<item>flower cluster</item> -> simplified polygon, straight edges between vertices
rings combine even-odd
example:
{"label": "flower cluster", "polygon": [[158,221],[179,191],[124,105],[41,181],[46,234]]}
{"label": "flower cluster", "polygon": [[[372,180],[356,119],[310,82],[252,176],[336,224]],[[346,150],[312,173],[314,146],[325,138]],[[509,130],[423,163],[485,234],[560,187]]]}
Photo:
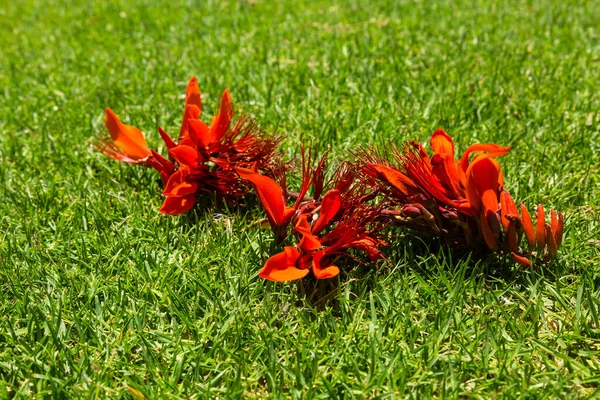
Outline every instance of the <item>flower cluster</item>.
{"label": "flower cluster", "polygon": [[158,130],[170,157],[168,159],[148,147],[144,135],[139,129],[122,123],[111,109],[106,109],[105,124],[111,136],[102,136],[96,143],[97,148],[106,155],[116,160],[151,167],[158,171],[165,186],[163,193],[166,197],[160,210],[162,213],[176,215],[189,211],[202,193],[214,193],[219,197],[233,203],[248,193],[249,187],[234,170],[238,167],[248,167],[252,165],[267,174],[271,174],[277,155],[277,148],[282,138],[262,132],[250,118],[243,116],[233,122],[234,114],[229,90],[224,90],[219,111],[208,125],[199,119],[202,109],[200,92],[196,78],[192,77],[187,86],[183,118],[178,138],[176,143],[160,126]]}
{"label": "flower cluster", "polygon": [[[239,175],[253,184],[256,192],[266,212],[268,220],[278,243],[283,242],[290,232],[298,243],[294,246],[285,246],[281,252],[270,257],[258,275],[264,278],[275,281],[286,281],[304,278],[311,270],[317,279],[331,278],[339,274],[339,267],[334,264],[339,255],[350,255],[347,250],[356,249],[365,252],[373,262],[383,257],[379,247],[386,244],[379,237],[382,226],[378,219],[380,210],[367,202],[368,196],[352,169],[341,167],[335,177],[325,185],[324,179],[325,157],[320,161],[314,169],[309,168],[303,152],[302,184],[293,205],[288,205],[288,194],[286,188],[285,176],[282,177],[282,186],[278,185],[275,180],[260,174],[254,169],[236,168]],[[312,197],[307,195],[312,188]]]}
{"label": "flower cluster", "polygon": [[504,185],[504,177],[497,158],[508,153],[511,148],[493,144],[473,144],[457,160],[453,139],[439,128],[430,139],[432,155],[419,143],[413,142],[384,154],[374,149],[358,151],[356,161],[339,164],[331,178],[326,179],[326,156],[313,164],[311,151],[302,150],[302,160],[300,186],[297,192],[288,191],[286,176],[292,164],[281,163],[278,149],[282,137],[268,134],[258,128],[253,120],[243,115],[235,119],[229,91],[223,93],[219,110],[209,125],[200,120],[202,104],[197,81],[192,77],[187,86],[183,119],[176,142],[162,128],[157,128],[168,152],[168,158],[149,148],[141,131],[120,121],[112,110],[106,109],[105,124],[110,135],[102,136],[95,144],[102,153],[116,160],[153,168],[160,173],[165,199],[159,211],[173,215],[184,213],[192,209],[198,197],[209,192],[236,205],[253,188],[263,207],[277,245],[282,246],[281,251],[269,257],[258,276],[274,281],[289,281],[303,278],[311,272],[319,280],[339,275],[341,255],[361,261],[360,254],[366,254],[372,262],[384,258],[382,247],[387,246],[389,227],[406,227],[421,235],[439,237],[452,246],[471,250],[510,255],[514,261],[523,266],[544,265],[555,256],[562,242],[564,223],[563,215],[551,209],[548,223],[543,205],[538,205],[534,223],[527,208],[521,203],[518,208]]}
{"label": "flower cluster", "polygon": [[[512,197],[504,187],[504,180],[499,163],[494,159],[508,153],[510,148],[492,144],[476,144],[468,147],[460,159],[455,159],[454,142],[447,133],[440,129],[431,136],[430,145],[434,153],[431,157],[419,143],[413,142],[400,151],[393,153],[393,161],[366,151],[361,154],[363,173],[372,178],[375,186],[393,202],[394,207],[384,212],[392,224],[407,226],[417,231],[441,237],[452,246],[510,254],[515,261],[524,266],[532,266],[532,259],[545,262],[555,255],[562,240],[564,221],[563,215],[551,210],[551,222],[547,225],[543,205],[538,205],[535,228],[527,208],[520,203],[520,214]],[[526,238],[527,248],[520,247],[522,236]]]}

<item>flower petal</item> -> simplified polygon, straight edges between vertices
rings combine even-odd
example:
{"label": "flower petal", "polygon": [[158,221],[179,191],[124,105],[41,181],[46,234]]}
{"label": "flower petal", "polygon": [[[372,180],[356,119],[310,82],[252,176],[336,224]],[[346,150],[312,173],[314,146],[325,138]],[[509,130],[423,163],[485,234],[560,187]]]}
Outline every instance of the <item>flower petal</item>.
{"label": "flower petal", "polygon": [[317,250],[323,247],[323,246],[318,237],[312,234],[310,226],[307,220],[306,215],[301,215],[298,220],[295,226],[295,230],[301,234],[302,238],[297,246],[303,251],[308,252],[312,251]]}
{"label": "flower petal", "polygon": [[532,267],[534,266],[530,260],[524,257],[520,256],[513,252],[511,252],[511,256],[515,262],[516,262],[522,266],[525,267]]}
{"label": "flower petal", "polygon": [[498,186],[499,164],[489,158],[485,158],[473,163],[470,167],[470,172],[468,176],[467,187],[467,199],[471,205],[481,204],[486,213],[486,216],[497,211],[499,207],[498,194]]}
{"label": "flower petal", "polygon": [[521,204],[520,206],[521,210],[521,214],[522,218],[521,218],[523,230],[525,234],[528,243],[528,247],[531,251],[535,247],[536,243],[536,237],[532,220],[528,211],[525,205]]}
{"label": "flower petal", "polygon": [[273,179],[262,175],[254,170],[238,167],[235,169],[239,176],[253,183],[256,193],[264,208],[272,228],[284,225],[287,221],[284,214],[284,203],[282,190]]}
{"label": "flower petal", "polygon": [[270,257],[266,262],[259,274],[260,277],[271,281],[282,282],[300,279],[307,275],[309,271],[308,269],[300,269],[295,266],[296,262],[300,255],[300,254],[294,247],[286,246],[283,251]]}
{"label": "flower petal", "polygon": [[131,126],[122,123],[113,111],[107,107],[105,117],[105,124],[110,133],[112,139],[115,145],[128,157],[134,160],[140,160],[145,159],[151,155],[150,149],[148,147],[144,135],[138,128]]}
{"label": "flower petal", "polygon": [[176,144],[168,134],[160,127],[158,127],[158,129],[159,133],[165,144],[168,150],[169,149],[176,147]]}
{"label": "flower petal", "polygon": [[505,230],[509,230],[508,229],[510,223],[509,216],[512,216],[520,220],[519,214],[513,199],[508,192],[503,190],[500,195],[501,212],[502,222]]}
{"label": "flower petal", "polygon": [[321,266],[323,256],[325,255],[325,251],[323,250],[314,254],[312,264],[313,268],[313,273],[317,279],[327,279],[335,277],[339,274],[339,268],[336,266],[330,264],[324,263],[326,265]]}
{"label": "flower petal", "polygon": [[317,221],[313,224],[312,229],[312,233],[316,235],[320,233],[337,213],[339,211],[341,204],[341,195],[339,191],[334,189],[327,192],[324,196],[321,203],[321,210]]}
{"label": "flower petal", "polygon": [[551,257],[552,257],[556,256],[558,248],[556,242],[552,233],[551,226],[547,224],[545,224],[546,232],[546,239],[547,243],[548,251]]}
{"label": "flower petal", "polygon": [[200,109],[195,105],[191,104],[185,106],[183,118],[178,139],[178,144],[195,145],[189,136],[189,121],[198,119],[200,115]]}
{"label": "flower petal", "polygon": [[437,129],[433,134],[430,140],[430,144],[432,149],[435,154],[450,154],[454,159],[454,144],[452,138],[442,129]]}
{"label": "flower petal", "polygon": [[489,249],[493,250],[497,250],[497,239],[489,225],[488,221],[485,214],[484,210],[482,209],[480,219],[480,226],[481,232],[484,238],[484,240]]}
{"label": "flower petal", "polygon": [[194,206],[196,199],[192,194],[188,196],[179,197],[171,196],[166,198],[161,207],[160,212],[166,214],[173,215],[177,215],[185,213],[189,211]]}
{"label": "flower petal", "polygon": [[545,248],[546,242],[545,215],[543,205],[539,204],[537,210],[536,233],[536,238],[538,250],[542,251]]}
{"label": "flower petal", "polygon": [[415,194],[420,193],[416,185],[409,177],[397,170],[381,164],[370,164],[369,167],[376,171],[384,181],[391,185],[395,189],[401,193],[402,195],[407,196]]}
{"label": "flower petal", "polygon": [[189,133],[192,140],[196,143],[199,148],[207,149],[214,140],[214,136],[211,130],[202,120],[192,119],[187,122],[189,122]]}
{"label": "flower petal", "polygon": [[198,85],[198,82],[196,78],[192,76],[188,82],[186,89],[186,98],[185,105],[193,105],[197,107],[200,114],[202,110],[202,105],[200,89]]}
{"label": "flower petal", "polygon": [[225,89],[222,96],[221,104],[219,112],[214,118],[212,122],[210,127],[213,133],[214,141],[216,142],[220,142],[222,138],[228,130],[233,116],[233,113],[231,101],[231,97],[228,89]]}
{"label": "flower petal", "polygon": [[183,165],[187,166],[192,170],[198,169],[200,165],[203,161],[199,152],[195,149],[189,146],[180,145],[176,147],[169,150],[169,154],[178,162]]}

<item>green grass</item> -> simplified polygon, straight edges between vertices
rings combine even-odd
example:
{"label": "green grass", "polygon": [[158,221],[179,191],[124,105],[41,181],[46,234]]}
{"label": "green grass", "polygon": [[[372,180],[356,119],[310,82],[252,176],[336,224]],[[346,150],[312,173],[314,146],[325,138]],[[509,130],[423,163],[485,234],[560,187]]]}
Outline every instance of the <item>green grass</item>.
{"label": "green grass", "polygon": [[[0,398],[25,397],[127,398],[354,397],[583,398],[599,394],[600,380],[600,29],[598,1],[381,1],[251,1],[163,2],[139,1],[89,2],[0,0]],[[103,107],[110,106],[127,122],[144,129],[152,146],[160,146],[156,125],[175,133],[181,117],[185,82],[195,74],[205,95],[205,120],[214,113],[221,91],[228,86],[239,107],[260,118],[263,128],[286,134],[285,148],[290,156],[311,140],[341,159],[356,145],[401,143],[408,138],[425,142],[436,127],[444,127],[455,139],[460,152],[473,142],[494,142],[514,148],[501,161],[509,191],[531,208],[539,202],[567,213],[566,239],[556,261],[547,270],[525,271],[496,258],[478,259],[403,234],[395,241],[390,264],[357,268],[342,275],[328,303],[310,301],[310,284],[272,284],[256,277],[271,245],[269,232],[243,229],[263,215],[258,207],[231,210],[216,202],[181,218],[158,215],[162,196],[153,171],[116,163],[90,151],[90,139],[102,129]]]}

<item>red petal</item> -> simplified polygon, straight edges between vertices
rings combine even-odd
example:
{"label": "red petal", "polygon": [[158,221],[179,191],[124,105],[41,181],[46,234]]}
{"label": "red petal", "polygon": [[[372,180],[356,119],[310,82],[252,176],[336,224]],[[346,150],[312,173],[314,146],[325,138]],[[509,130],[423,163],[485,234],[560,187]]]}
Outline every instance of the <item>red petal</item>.
{"label": "red petal", "polygon": [[185,141],[190,139],[189,136],[189,120],[197,120],[200,115],[200,109],[195,105],[191,104],[185,106],[183,118],[178,139],[178,144],[182,144],[186,143]]}
{"label": "red petal", "polygon": [[456,165],[453,154],[447,153],[443,153],[441,154],[436,154],[431,158],[432,172],[436,177],[443,184],[446,189],[451,191],[448,195],[455,198],[462,197],[463,190],[461,186],[461,180]]}
{"label": "red petal", "polygon": [[545,226],[546,230],[546,239],[547,243],[548,251],[551,257],[554,257],[557,253],[558,248],[551,229],[550,225],[546,224]]}
{"label": "red petal", "polygon": [[176,147],[169,150],[169,154],[178,162],[183,165],[188,166],[191,170],[198,169],[203,160],[202,159],[199,152],[192,147],[183,145],[180,145]]}
{"label": "red petal", "polygon": [[433,134],[431,138],[430,143],[432,149],[435,154],[450,154],[454,159],[454,144],[452,139],[443,129],[437,129]]}
{"label": "red petal", "polygon": [[160,127],[158,127],[159,134],[160,134],[168,150],[169,149],[176,147],[176,144],[168,134]]}
{"label": "red petal", "polygon": [[532,221],[529,213],[527,209],[523,203],[519,206],[521,207],[522,223],[523,230],[525,234],[528,243],[528,247],[530,250],[534,248],[536,243],[536,238]]}
{"label": "red petal", "polygon": [[540,203],[537,210],[536,233],[536,237],[538,250],[542,251],[545,247],[546,243],[546,238],[545,219],[544,208]]}
{"label": "red petal", "polygon": [[556,211],[553,209],[551,209],[551,232],[553,237],[555,241],[556,244],[557,242],[556,237],[557,239],[558,233],[559,225]]}
{"label": "red petal", "polygon": [[321,209],[320,214],[316,222],[313,224],[312,231],[315,235],[320,233],[337,213],[339,211],[341,204],[341,196],[338,190],[333,189],[327,192],[324,196],[321,203]]}
{"label": "red petal", "polygon": [[203,121],[195,119],[197,120],[189,120],[190,137],[196,142],[198,147],[201,147],[207,149],[214,140],[213,134],[210,128]]}
{"label": "red petal", "polygon": [[482,209],[480,219],[480,224],[481,232],[484,238],[486,244],[488,248],[495,251],[497,248],[497,239],[490,227],[484,212]]}
{"label": "red petal", "polygon": [[164,202],[160,210],[161,213],[173,215],[177,215],[188,212],[193,206],[195,202],[195,197],[192,195],[188,196],[180,197],[167,197]]}
{"label": "red petal", "polygon": [[272,228],[283,225],[287,222],[284,215],[284,203],[282,190],[273,179],[262,175],[257,172],[250,169],[237,167],[235,170],[241,177],[248,180],[254,184],[255,190],[266,212]]}
{"label": "red petal", "polygon": [[384,180],[394,188],[405,196],[407,196],[419,193],[419,191],[417,187],[413,181],[405,175],[399,171],[381,164],[370,164],[369,166],[373,169],[380,174],[381,178]]}
{"label": "red petal", "polygon": [[[507,153],[510,151],[510,147],[502,147],[496,144],[476,144],[470,146],[465,152],[461,158],[459,164],[459,173],[462,184],[466,186],[467,184],[469,172],[468,170],[475,160],[469,164],[469,157],[472,152],[483,152],[482,156],[486,158],[493,158],[505,155]],[[502,187],[502,173],[499,176],[499,183]]]}
{"label": "red petal", "polygon": [[298,247],[302,250],[307,252],[317,250],[323,247],[318,237],[312,234],[306,215],[302,215],[298,220],[295,227],[296,231],[303,235]]}
{"label": "red petal", "polygon": [[513,252],[512,251],[511,256],[515,262],[516,261],[519,264],[524,267],[531,267],[533,266],[532,262],[528,259],[524,257],[520,256]]}
{"label": "red petal", "polygon": [[188,123],[188,119],[198,119],[202,109],[200,91],[196,77],[191,77],[186,88],[186,98],[184,108],[184,113],[178,141],[181,145],[183,140],[189,138]]}
{"label": "red petal", "polygon": [[507,248],[509,252],[517,252],[518,250],[518,239],[516,229],[516,222],[513,218],[509,222],[506,232],[506,237],[507,243],[506,241]]}
{"label": "red petal", "polygon": [[501,211],[502,223],[506,231],[509,228],[510,220],[506,217],[512,215],[520,220],[519,214],[513,199],[507,191],[502,191],[500,195]]}
{"label": "red petal", "polygon": [[263,268],[259,273],[259,276],[265,279],[278,282],[290,281],[300,279],[307,275],[309,271],[308,269],[300,269],[295,266],[297,260],[300,254],[295,248],[286,246],[283,252],[271,256],[266,262]]}
{"label": "red petal", "polygon": [[561,212],[558,215],[558,225],[557,234],[555,238],[556,243],[558,248],[559,247],[560,247],[562,243],[563,238],[564,222],[564,216]]}
{"label": "red petal", "polygon": [[228,131],[233,115],[231,103],[231,97],[228,89],[225,89],[222,96],[221,104],[219,114],[215,116],[211,124],[211,128],[215,142],[220,142],[225,133]]}
{"label": "red petal", "polygon": [[468,176],[467,191],[467,198],[470,204],[482,204],[487,216],[497,211],[499,207],[498,194],[498,186],[499,164],[487,158],[475,162],[469,167],[470,171]]}
{"label": "red petal", "polygon": [[197,107],[201,114],[202,108],[201,95],[197,80],[195,77],[191,77],[187,84],[186,91],[186,98],[185,105],[193,105]]}
{"label": "red petal", "polygon": [[124,124],[120,121],[114,112],[110,108],[106,108],[105,120],[105,124],[110,133],[112,139],[115,145],[128,157],[134,160],[140,160],[145,159],[152,154],[146,143],[144,135],[138,128]]}
{"label": "red petal", "polygon": [[322,259],[325,254],[325,251],[320,251],[315,253],[313,257],[313,264],[312,262],[313,269],[313,273],[317,279],[327,279],[332,278],[339,274],[339,268],[335,266],[330,264],[326,264],[324,268],[322,268],[321,263]]}

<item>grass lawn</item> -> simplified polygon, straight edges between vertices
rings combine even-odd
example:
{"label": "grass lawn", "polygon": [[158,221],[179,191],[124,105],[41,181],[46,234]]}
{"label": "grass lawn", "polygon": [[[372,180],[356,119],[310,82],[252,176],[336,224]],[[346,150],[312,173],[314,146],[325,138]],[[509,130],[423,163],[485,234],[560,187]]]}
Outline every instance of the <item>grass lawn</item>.
{"label": "grass lawn", "polygon": [[[131,398],[197,398],[460,397],[585,398],[600,394],[600,6],[597,1],[343,1],[267,0],[182,2],[178,1],[17,1],[0,1],[0,398],[22,397]],[[398,231],[388,264],[353,268],[319,290],[332,290],[326,301],[311,297],[312,282],[275,284],[256,277],[272,246],[270,232],[246,228],[263,215],[259,206],[235,209],[213,201],[182,217],[160,216],[161,189],[154,171],[118,163],[90,150],[91,137],[103,130],[103,107],[110,106],[123,120],[144,130],[152,147],[164,149],[155,126],[177,133],[186,81],[195,74],[204,94],[204,119],[214,113],[222,90],[228,86],[237,105],[258,118],[264,128],[286,134],[285,149],[290,157],[309,141],[331,148],[334,159],[348,158],[348,150],[367,143],[387,146],[414,139],[425,143],[436,128],[443,127],[453,136],[461,153],[472,142],[493,142],[513,147],[501,160],[508,190],[532,210],[538,202],[566,213],[565,239],[556,261],[546,270],[525,270],[497,257],[480,258]]]}

